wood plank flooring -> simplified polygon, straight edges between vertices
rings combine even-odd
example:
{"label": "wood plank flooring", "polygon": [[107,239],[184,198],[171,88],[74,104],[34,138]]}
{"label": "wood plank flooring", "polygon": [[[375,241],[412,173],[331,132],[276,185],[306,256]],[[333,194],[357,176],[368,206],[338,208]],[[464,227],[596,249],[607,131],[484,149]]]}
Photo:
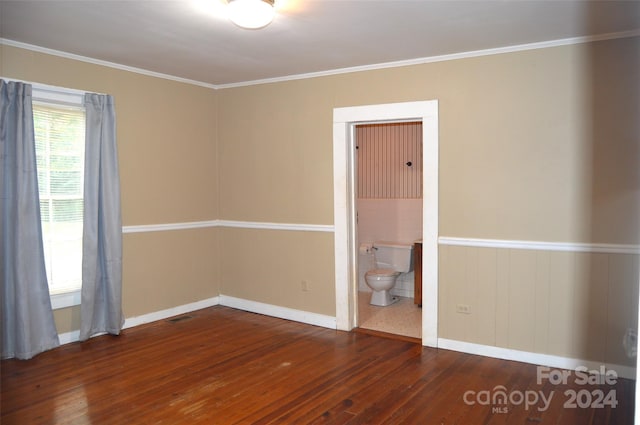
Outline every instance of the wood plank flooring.
{"label": "wood plank flooring", "polygon": [[[566,385],[554,385],[546,378],[538,385],[536,366],[422,347],[412,341],[391,339],[360,332],[341,332],[216,306],[170,320],[161,321],[125,330],[119,337],[101,336],[82,343],[72,343],[42,354],[29,361],[5,360],[1,362],[0,421],[3,425],[20,424],[294,424],[383,424],[547,424],[633,424],[634,381],[620,379],[613,385],[578,385],[573,373]],[[564,391],[575,391],[581,403],[591,405],[599,391],[616,395],[617,407],[589,408],[565,408],[568,398]],[[520,396],[533,398],[534,393],[552,399],[547,409],[541,400],[527,407]],[[507,396],[507,404],[491,403],[501,389]]]}

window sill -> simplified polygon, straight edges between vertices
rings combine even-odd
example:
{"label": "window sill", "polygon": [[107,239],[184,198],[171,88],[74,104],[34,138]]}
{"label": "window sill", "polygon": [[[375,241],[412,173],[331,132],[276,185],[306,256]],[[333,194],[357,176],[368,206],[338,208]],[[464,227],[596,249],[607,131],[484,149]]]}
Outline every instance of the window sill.
{"label": "window sill", "polygon": [[76,306],[81,304],[81,290],[79,289],[74,291],[50,295],[52,307],[53,310]]}

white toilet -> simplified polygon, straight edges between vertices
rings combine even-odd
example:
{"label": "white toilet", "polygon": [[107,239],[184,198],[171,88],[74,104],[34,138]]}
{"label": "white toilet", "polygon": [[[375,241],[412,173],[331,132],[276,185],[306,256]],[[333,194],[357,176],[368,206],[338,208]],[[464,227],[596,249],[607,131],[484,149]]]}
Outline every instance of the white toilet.
{"label": "white toilet", "polygon": [[413,245],[409,243],[378,241],[373,244],[375,264],[375,268],[365,273],[365,282],[373,291],[370,304],[378,306],[387,306],[396,302],[398,298],[391,295],[390,290],[395,286],[396,280],[401,273],[406,273],[413,270]]}

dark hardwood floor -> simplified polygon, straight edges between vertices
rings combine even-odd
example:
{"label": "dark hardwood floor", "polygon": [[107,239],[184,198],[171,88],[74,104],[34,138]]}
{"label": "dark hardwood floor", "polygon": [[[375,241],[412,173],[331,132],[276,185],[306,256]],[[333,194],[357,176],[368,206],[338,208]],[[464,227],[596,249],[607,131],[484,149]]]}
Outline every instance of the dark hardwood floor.
{"label": "dark hardwood floor", "polygon": [[[634,381],[620,379],[613,385],[580,385],[573,371],[566,385],[554,385],[547,379],[537,384],[537,366],[421,347],[412,341],[390,339],[365,333],[336,331],[216,306],[175,318],[125,330],[119,337],[101,336],[82,343],[72,343],[42,354],[29,361],[5,360],[1,363],[1,424],[265,424],[269,423],[402,424],[558,424],[633,424]],[[569,406],[571,390],[578,394],[577,403],[591,406],[601,394],[615,395],[616,407],[612,408],[613,398],[603,399],[603,408]],[[501,389],[507,397],[507,404],[501,404],[499,397]],[[548,407],[541,398],[552,398]],[[528,409],[521,397],[529,398]]]}

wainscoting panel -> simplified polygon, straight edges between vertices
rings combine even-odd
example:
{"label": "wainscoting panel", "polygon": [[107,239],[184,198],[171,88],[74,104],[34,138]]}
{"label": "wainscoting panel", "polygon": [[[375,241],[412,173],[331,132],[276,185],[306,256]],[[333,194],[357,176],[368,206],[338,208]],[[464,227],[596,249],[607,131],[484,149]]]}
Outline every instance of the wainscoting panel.
{"label": "wainscoting panel", "polygon": [[446,245],[440,245],[439,337],[449,339],[528,352],[582,359],[605,363],[634,366],[636,360],[628,358],[622,342],[628,328],[637,329],[639,259],[637,254],[557,251]]}

